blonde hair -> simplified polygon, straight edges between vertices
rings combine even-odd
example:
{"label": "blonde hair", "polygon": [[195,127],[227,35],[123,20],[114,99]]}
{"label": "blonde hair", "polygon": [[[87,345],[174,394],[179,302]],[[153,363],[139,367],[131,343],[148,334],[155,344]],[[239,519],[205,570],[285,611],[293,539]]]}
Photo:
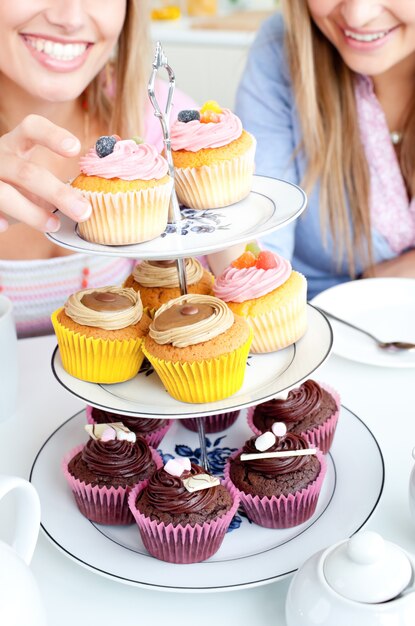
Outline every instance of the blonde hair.
{"label": "blonde hair", "polygon": [[[302,144],[297,149],[304,151],[307,157],[308,168],[302,184],[308,193],[320,178],[320,215],[324,241],[329,227],[332,236],[339,265],[345,252],[351,277],[356,276],[356,256],[366,265],[372,265],[371,225],[369,204],[370,200],[370,182],[368,166],[361,141],[358,124],[354,90],[355,74],[345,64],[335,48],[320,31],[312,20],[305,0],[281,0],[286,27],[286,45],[299,117],[302,128]],[[415,149],[409,140],[415,133],[415,113],[406,120],[400,152],[400,162],[403,175],[413,195],[415,189]],[[349,216],[346,197],[350,208]]]}
{"label": "blonde hair", "polygon": [[109,133],[115,133],[124,138],[143,134],[144,128],[144,113],[147,100],[147,85],[151,69],[151,63],[149,34],[149,8],[147,0],[127,0],[126,17],[118,43],[118,48],[115,60],[109,62],[102,72],[95,78],[89,86],[86,93],[88,111],[91,119],[97,119],[99,124],[107,128]]}

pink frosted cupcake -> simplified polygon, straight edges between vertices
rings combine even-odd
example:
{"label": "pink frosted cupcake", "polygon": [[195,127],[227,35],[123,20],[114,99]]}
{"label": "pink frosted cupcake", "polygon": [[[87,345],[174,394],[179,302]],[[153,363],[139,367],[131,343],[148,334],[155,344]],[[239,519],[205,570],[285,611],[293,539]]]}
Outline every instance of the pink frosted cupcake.
{"label": "pink frosted cupcake", "polygon": [[239,409],[238,411],[234,411],[220,414],[207,416],[200,418],[188,418],[181,420],[181,424],[186,428],[194,432],[198,432],[198,419],[204,419],[205,433],[214,433],[222,431],[233,425],[237,419],[240,413]]}
{"label": "pink frosted cupcake", "polygon": [[162,463],[161,458],[156,451],[149,447],[145,440],[137,436],[121,423],[90,425],[85,426],[91,437],[85,445],[79,445],[66,455],[62,464],[65,477],[71,489],[80,512],[91,521],[102,524],[117,525],[125,525],[134,522],[128,506],[128,496],[133,487],[149,478]]}
{"label": "pink frosted cupcake", "polygon": [[111,424],[115,422],[121,422],[130,430],[140,437],[145,439],[150,447],[157,448],[165,435],[173,424],[173,420],[161,419],[140,418],[113,413],[108,411],[87,405],[86,410],[86,416],[89,424],[99,424],[106,423]]}
{"label": "pink frosted cupcake", "polygon": [[317,447],[325,454],[329,451],[333,440],[338,420],[340,407],[340,398],[338,393],[327,385],[309,379],[297,388],[291,390],[285,399],[279,397],[249,408],[247,414],[248,424],[256,435],[260,434],[271,429],[274,422],[284,422],[289,432],[300,434],[306,438],[310,445]]}
{"label": "pink frosted cupcake", "polygon": [[255,138],[243,129],[241,120],[227,108],[221,108],[215,101],[208,101],[199,110],[181,111],[171,129],[172,156],[175,168],[175,185],[178,198],[181,203],[195,209],[205,209],[222,207],[235,203],[247,196],[252,188],[256,142]]}
{"label": "pink frosted cupcake", "polygon": [[307,285],[305,277],[292,269],[290,262],[279,255],[270,251],[258,251],[258,257],[248,250],[230,264],[215,281],[213,289],[215,296],[226,302],[234,313],[245,318],[253,330],[254,334],[251,353],[267,353],[282,349],[294,343],[303,336],[307,328]]}
{"label": "pink frosted cupcake", "polygon": [[238,495],[231,495],[227,488],[220,483],[219,479],[206,473],[204,469],[191,463],[188,458],[176,458],[168,461],[164,467],[157,470],[149,480],[133,489],[129,498],[129,505],[139,529],[143,544],[150,554],[159,559],[173,563],[194,563],[206,560],[218,551],[239,503]]}
{"label": "pink frosted cupcake", "polygon": [[104,136],[98,139],[95,146],[80,160],[81,174],[74,179],[71,184],[82,191],[83,195],[89,200],[92,206],[92,213],[90,219],[78,224],[79,234],[88,241],[108,245],[121,245],[141,243],[159,236],[166,229],[171,191],[173,182],[168,174],[168,162],[159,154],[154,146],[144,143],[138,144],[133,140],[117,140],[113,137]]}
{"label": "pink frosted cupcake", "polygon": [[268,431],[247,441],[243,448],[231,456],[225,467],[225,483],[233,494],[239,497],[249,519],[256,524],[269,528],[289,528],[305,522],[314,514],[326,469],[324,455],[316,448],[310,449],[307,441],[304,437],[287,432],[284,424],[277,422],[273,425],[273,431]]}

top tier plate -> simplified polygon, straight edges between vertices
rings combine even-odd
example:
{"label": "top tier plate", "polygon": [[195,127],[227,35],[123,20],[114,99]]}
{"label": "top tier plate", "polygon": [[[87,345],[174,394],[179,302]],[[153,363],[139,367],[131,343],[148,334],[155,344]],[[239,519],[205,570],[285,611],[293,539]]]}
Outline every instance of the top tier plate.
{"label": "top tier plate", "polygon": [[180,258],[204,254],[222,250],[231,245],[247,242],[266,235],[286,225],[300,216],[306,207],[307,199],[303,190],[294,184],[282,180],[258,176],[254,176],[252,191],[244,200],[224,208],[198,211],[188,208],[182,208],[183,221],[178,225],[168,225],[165,233],[153,240],[139,244],[120,246],[109,246],[87,242],[78,234],[76,223],[59,212],[61,227],[57,233],[47,233],[46,236],[54,243],[77,252],[140,259],[160,259]]}

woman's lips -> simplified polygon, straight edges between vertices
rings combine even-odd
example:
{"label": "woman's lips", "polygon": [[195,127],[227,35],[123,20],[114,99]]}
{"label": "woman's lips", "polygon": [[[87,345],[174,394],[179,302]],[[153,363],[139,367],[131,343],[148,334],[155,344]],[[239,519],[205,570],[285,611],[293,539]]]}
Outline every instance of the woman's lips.
{"label": "woman's lips", "polygon": [[395,31],[398,27],[396,26],[391,28],[375,31],[368,31],[345,28],[341,28],[341,30],[344,40],[349,47],[361,51],[370,51],[378,49],[388,43]]}
{"label": "woman's lips", "polygon": [[36,59],[42,66],[55,71],[64,72],[70,72],[82,66],[86,59],[93,44],[85,42],[64,42],[38,36],[28,35],[25,34],[21,36],[32,57]]}

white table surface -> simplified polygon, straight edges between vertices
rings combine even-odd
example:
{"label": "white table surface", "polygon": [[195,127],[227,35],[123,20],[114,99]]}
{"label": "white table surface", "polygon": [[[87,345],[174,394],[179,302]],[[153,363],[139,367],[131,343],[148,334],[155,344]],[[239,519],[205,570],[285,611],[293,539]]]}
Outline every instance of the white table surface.
{"label": "white table surface", "polygon": [[[55,548],[41,532],[31,567],[38,582],[51,626],[95,625],[112,626],[116,624],[141,625],[151,619],[154,623],[172,626],[245,624],[284,626],[284,603],[289,579],[256,588],[214,593],[177,593],[142,590],[98,576],[70,560]],[[377,531],[410,551],[415,552],[415,525],[410,518],[408,500],[408,481],[413,462],[411,452],[415,444],[415,407],[413,390],[415,379],[415,369],[397,369],[368,366],[343,359],[332,355],[318,372],[318,379],[332,385],[340,392],[343,404],[360,417],[376,436],[384,455],[386,478],[382,498],[365,528]],[[19,340],[20,376],[19,406],[16,415],[0,424],[0,473],[17,475],[28,478],[34,457],[43,443],[56,427],[85,405],[60,386],[53,376],[50,366],[51,355],[56,342],[54,337]],[[10,522],[0,508],[0,538],[7,538]]]}

